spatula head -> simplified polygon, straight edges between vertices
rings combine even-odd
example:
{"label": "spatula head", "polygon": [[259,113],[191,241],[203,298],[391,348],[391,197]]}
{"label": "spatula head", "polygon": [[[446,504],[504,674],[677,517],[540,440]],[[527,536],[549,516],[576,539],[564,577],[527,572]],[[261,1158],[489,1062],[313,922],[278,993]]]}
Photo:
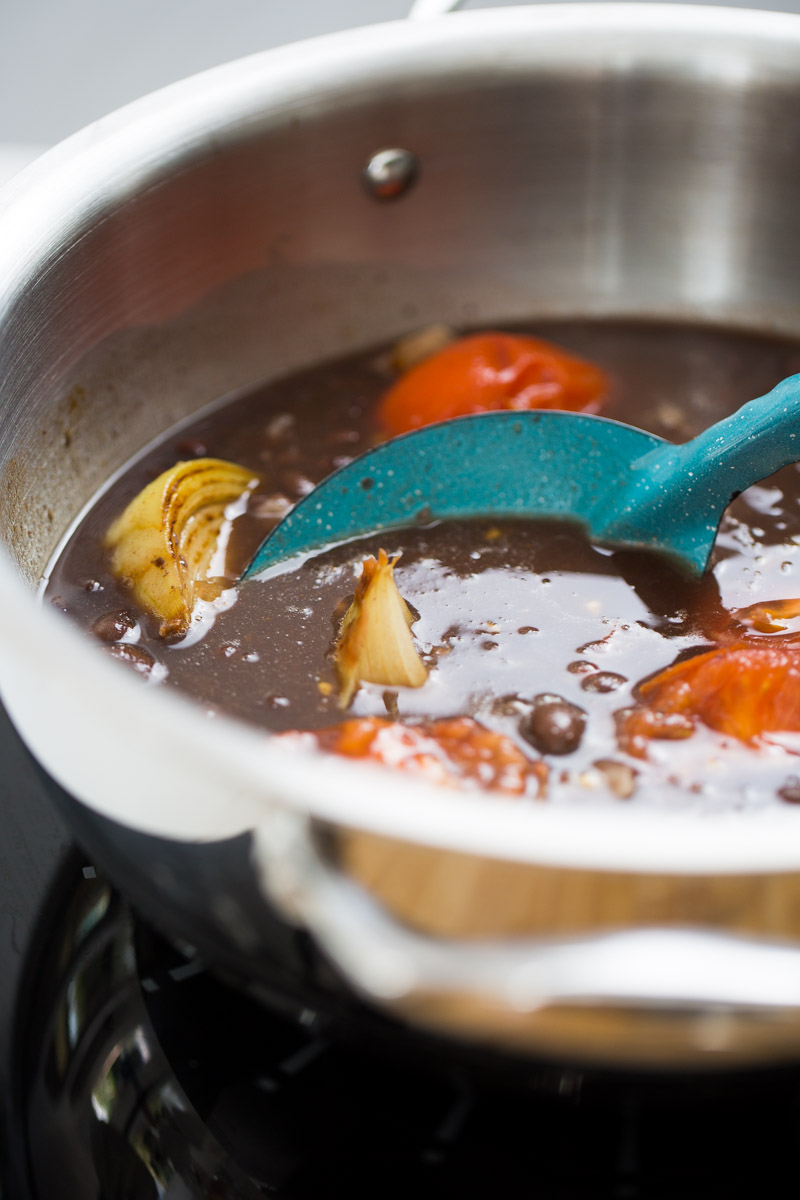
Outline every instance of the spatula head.
{"label": "spatula head", "polygon": [[665,444],[660,438],[601,417],[549,411],[507,412],[475,415],[432,425],[382,444],[328,477],[293,509],[264,540],[243,578],[249,579],[285,560],[366,534],[437,519],[488,516],[552,517],[573,518],[599,539],[626,492],[634,463]]}

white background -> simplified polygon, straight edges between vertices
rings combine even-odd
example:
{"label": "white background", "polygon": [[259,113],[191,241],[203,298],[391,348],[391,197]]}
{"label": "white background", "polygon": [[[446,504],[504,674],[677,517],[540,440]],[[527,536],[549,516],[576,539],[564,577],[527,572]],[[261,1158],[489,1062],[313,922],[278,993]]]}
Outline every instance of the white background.
{"label": "white background", "polygon": [[[101,115],[151,90],[207,67],[279,44],[338,29],[405,17],[413,0],[0,0],[0,144],[48,146]],[[744,0],[739,6],[800,11],[800,0]],[[465,0],[464,8],[491,7],[493,0]]]}

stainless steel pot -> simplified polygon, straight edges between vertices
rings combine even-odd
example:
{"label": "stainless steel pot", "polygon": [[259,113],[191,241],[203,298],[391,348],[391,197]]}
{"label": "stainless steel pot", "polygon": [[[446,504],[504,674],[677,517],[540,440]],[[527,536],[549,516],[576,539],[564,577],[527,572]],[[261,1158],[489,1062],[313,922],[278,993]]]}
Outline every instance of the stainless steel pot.
{"label": "stainless steel pot", "polygon": [[[36,584],[65,527],[104,480],[156,433],[223,393],[436,320],[468,325],[547,315],[645,314],[796,333],[800,327],[800,18],[695,7],[598,4],[487,11],[354,31],[242,60],[157,93],[83,131],[41,159],[6,191],[0,219],[2,554],[0,558],[0,682],[5,703],[34,754],[73,797],[73,818],[83,837],[168,928],[192,934],[207,953],[257,977],[274,911],[308,929],[356,992],[407,1020],[517,1050],[618,1062],[715,1063],[786,1058],[800,1053],[800,812],[710,817],[635,808],[574,812],[452,796],[364,767],[287,752],[261,735],[131,679],[33,596]],[[377,202],[361,178],[366,163],[389,146],[416,156],[418,182],[393,202]],[[246,847],[244,882],[224,866],[232,844]]]}

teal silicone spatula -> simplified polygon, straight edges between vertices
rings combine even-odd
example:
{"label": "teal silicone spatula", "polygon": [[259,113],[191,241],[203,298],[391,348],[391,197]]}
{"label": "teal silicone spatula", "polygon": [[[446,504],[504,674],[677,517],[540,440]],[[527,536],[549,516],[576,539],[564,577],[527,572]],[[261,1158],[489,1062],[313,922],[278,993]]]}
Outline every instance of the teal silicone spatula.
{"label": "teal silicone spatula", "polygon": [[691,574],[701,574],[709,561],[724,508],[745,488],[800,457],[800,376],[796,374],[683,445],[676,445],[626,425],[600,417],[553,411],[496,412],[461,417],[426,427],[383,443],[325,479],[269,533],[242,578],[250,579],[283,560],[363,535],[435,519],[486,516],[561,517],[581,522],[591,539],[604,544],[651,548],[667,553]]}

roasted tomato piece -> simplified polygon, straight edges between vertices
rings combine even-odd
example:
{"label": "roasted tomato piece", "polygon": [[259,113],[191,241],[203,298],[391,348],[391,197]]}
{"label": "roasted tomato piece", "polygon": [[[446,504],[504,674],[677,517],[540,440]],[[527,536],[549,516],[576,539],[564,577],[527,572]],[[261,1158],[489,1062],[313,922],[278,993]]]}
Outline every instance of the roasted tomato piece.
{"label": "roasted tomato piece", "polygon": [[507,736],[489,730],[472,719],[467,717],[429,722],[413,726],[378,718],[352,719],[312,734],[321,749],[352,758],[370,759],[392,768],[420,776],[433,783],[446,786],[469,786],[516,795],[524,793],[530,779],[536,780],[537,792],[543,789],[547,776],[545,763],[529,759]]}
{"label": "roasted tomato piece", "polygon": [[619,714],[620,745],[630,753],[643,755],[648,738],[671,738],[689,736],[697,719],[715,731],[755,744],[770,732],[800,731],[800,643],[787,641],[782,644],[742,642],[714,649],[674,665],[645,682],[638,690],[644,706]]}
{"label": "roasted tomato piece", "polygon": [[445,419],[493,410],[563,409],[597,413],[605,400],[609,387],[608,377],[600,368],[543,340],[501,333],[483,333],[465,337],[448,345],[407,372],[385,394],[377,410],[377,421],[388,434],[396,435]]}
{"label": "roasted tomato piece", "polygon": [[790,598],[756,603],[745,608],[735,609],[732,614],[735,619],[761,633],[779,633],[785,630],[789,621],[800,616],[800,599],[794,598]]}
{"label": "roasted tomato piece", "polygon": [[694,731],[694,722],[692,718],[682,713],[671,712],[667,713],[654,711],[646,707],[638,707],[620,711],[616,715],[618,744],[621,750],[638,758],[647,758],[647,742],[652,739],[667,740],[681,740],[691,736]]}

